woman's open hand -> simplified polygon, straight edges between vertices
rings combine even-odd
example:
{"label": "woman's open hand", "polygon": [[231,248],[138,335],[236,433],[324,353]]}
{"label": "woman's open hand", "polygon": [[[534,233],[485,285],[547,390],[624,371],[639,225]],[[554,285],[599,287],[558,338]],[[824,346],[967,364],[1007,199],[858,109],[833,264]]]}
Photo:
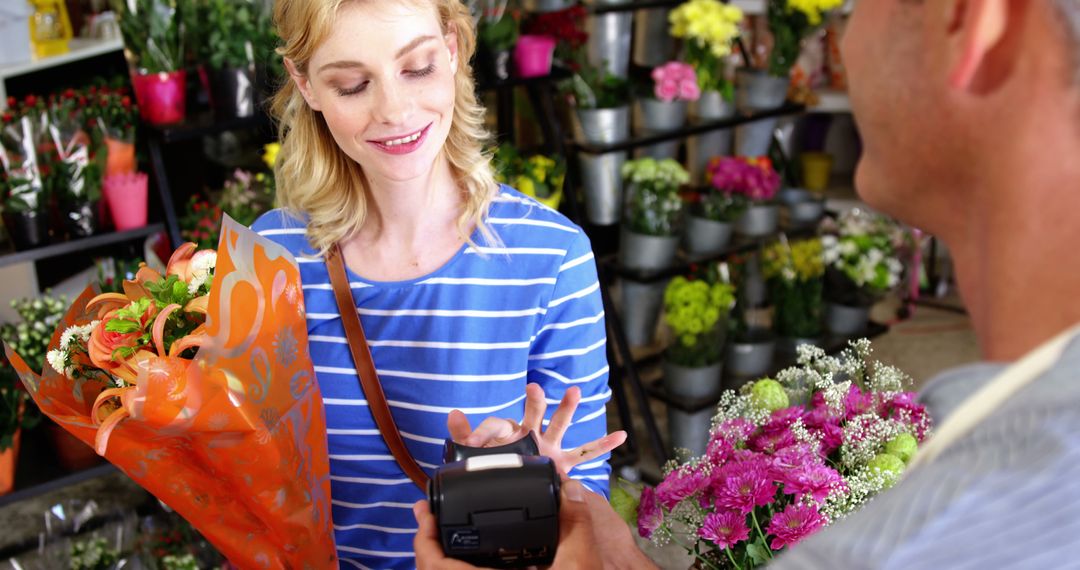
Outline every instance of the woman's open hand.
{"label": "woman's open hand", "polygon": [[573,467],[597,458],[615,449],[625,441],[627,432],[620,430],[588,443],[570,451],[562,451],[562,440],[570,424],[581,397],[580,388],[572,387],[566,391],[546,430],[541,429],[547,405],[543,389],[537,384],[528,384],[526,390],[525,415],[520,425],[509,419],[490,417],[485,419],[476,429],[472,429],[464,413],[456,409],[449,414],[447,426],[452,439],[457,443],[473,447],[494,447],[509,444],[526,436],[531,431],[536,433],[540,454],[552,459],[561,474],[568,474]]}

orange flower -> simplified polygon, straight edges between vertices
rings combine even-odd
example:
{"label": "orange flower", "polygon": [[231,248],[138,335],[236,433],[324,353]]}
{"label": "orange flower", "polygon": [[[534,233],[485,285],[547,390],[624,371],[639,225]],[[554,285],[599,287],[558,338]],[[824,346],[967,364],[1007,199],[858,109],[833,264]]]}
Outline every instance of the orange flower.
{"label": "orange flower", "polygon": [[120,376],[117,370],[128,367],[125,360],[113,360],[113,353],[120,348],[135,348],[137,344],[139,333],[119,333],[107,331],[106,324],[116,317],[117,309],[108,313],[92,331],[88,344],[88,351],[91,362],[96,366],[109,373]]}

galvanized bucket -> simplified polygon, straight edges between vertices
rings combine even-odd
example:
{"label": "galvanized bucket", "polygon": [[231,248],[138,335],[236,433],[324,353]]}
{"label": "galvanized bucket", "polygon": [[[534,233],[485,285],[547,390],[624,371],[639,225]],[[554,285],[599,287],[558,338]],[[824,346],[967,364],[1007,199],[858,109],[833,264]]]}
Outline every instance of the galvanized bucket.
{"label": "galvanized bucket", "polygon": [[640,234],[631,231],[624,226],[621,230],[620,244],[618,256],[619,263],[625,268],[644,271],[656,271],[664,269],[674,264],[678,248],[679,236],[656,236]]}
{"label": "galvanized bucket", "polygon": [[[595,155],[582,152],[578,153],[582,185],[585,198],[586,217],[590,223],[601,226],[615,224],[620,220],[622,205],[622,166],[628,158],[625,151]],[[629,122],[630,110],[628,106],[606,109],[577,109],[575,115],[577,119],[574,123],[575,138],[580,141],[593,144],[609,144],[623,141],[629,137]]]}
{"label": "galvanized bucket", "polygon": [[644,283],[624,279],[620,281],[621,301],[621,318],[624,332],[629,346],[645,346],[653,343],[662,306],[664,291],[667,285],[666,281]]}
{"label": "galvanized bucket", "polygon": [[[713,157],[729,155],[731,151],[732,137],[732,129],[721,129],[693,137],[688,142],[688,150],[691,178],[699,184],[708,182],[705,178],[707,164]],[[717,91],[704,91],[701,96],[691,107],[691,115],[696,122],[705,122],[729,118],[735,115],[735,107],[733,103],[728,101]]]}
{"label": "galvanized bucket", "polygon": [[683,398],[689,400],[694,400],[719,396],[722,390],[722,375],[723,363],[719,362],[705,367],[686,367],[665,360],[663,364],[663,382],[666,392],[674,398]]}
{"label": "galvanized bucket", "polygon": [[[624,78],[628,76],[630,59],[633,21],[633,12],[614,12],[589,16],[587,23],[589,34],[587,46],[587,56],[589,64],[594,67],[605,69],[609,74]],[[608,1],[608,4],[625,3]]]}
{"label": "galvanized bucket", "polygon": [[777,231],[779,220],[779,207],[775,204],[753,204],[735,221],[735,232],[740,235],[750,237],[761,237],[771,235]]}
{"label": "galvanized bucket", "polygon": [[687,449],[692,456],[703,456],[706,452],[709,439],[712,419],[716,412],[715,407],[709,407],[691,414],[669,406],[668,411],[668,428],[672,450],[681,449]]}
{"label": "galvanized bucket", "polygon": [[841,336],[856,336],[865,332],[869,322],[869,315],[871,307],[850,306],[833,303],[826,303],[825,326],[833,334]]}
{"label": "galvanized bucket", "polygon": [[[687,101],[679,101],[665,102],[651,97],[638,100],[642,121],[642,134],[649,135],[677,130],[686,124],[688,105]],[[660,160],[677,157],[680,141],[675,140],[654,144],[642,149],[642,155]]]}
{"label": "galvanized bucket", "polygon": [[714,254],[724,249],[730,241],[733,229],[733,224],[689,215],[685,233],[685,242],[687,250],[690,254],[699,255]]}

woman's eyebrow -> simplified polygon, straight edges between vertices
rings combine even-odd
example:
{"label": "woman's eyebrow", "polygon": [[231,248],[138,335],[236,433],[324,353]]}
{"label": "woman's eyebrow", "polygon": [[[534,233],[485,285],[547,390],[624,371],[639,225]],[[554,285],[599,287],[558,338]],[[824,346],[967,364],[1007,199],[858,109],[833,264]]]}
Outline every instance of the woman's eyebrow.
{"label": "woman's eyebrow", "polygon": [[[423,44],[437,38],[431,35],[418,36],[396,52],[395,58],[399,59],[418,47]],[[320,73],[328,69],[344,69],[365,68],[366,66],[361,62],[353,60],[341,60],[325,64],[319,68],[318,72]]]}

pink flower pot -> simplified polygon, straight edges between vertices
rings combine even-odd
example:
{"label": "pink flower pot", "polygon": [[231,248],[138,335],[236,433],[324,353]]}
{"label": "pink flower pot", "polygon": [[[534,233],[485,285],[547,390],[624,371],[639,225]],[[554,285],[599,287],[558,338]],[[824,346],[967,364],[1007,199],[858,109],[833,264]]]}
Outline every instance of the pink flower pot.
{"label": "pink flower pot", "polygon": [[149,124],[158,125],[164,125],[176,123],[183,121],[185,117],[186,101],[186,72],[182,70],[165,73],[147,74],[132,73],[132,82],[136,98],[139,106],[141,118]]}
{"label": "pink flower pot", "polygon": [[104,195],[107,202],[117,231],[123,231],[140,228],[147,225],[148,178],[146,174],[137,172],[130,174],[120,174],[108,176],[104,179],[103,184]]}
{"label": "pink flower pot", "polygon": [[514,58],[519,77],[540,77],[550,74],[553,53],[556,43],[556,39],[549,36],[531,35],[521,35],[515,47]]}

